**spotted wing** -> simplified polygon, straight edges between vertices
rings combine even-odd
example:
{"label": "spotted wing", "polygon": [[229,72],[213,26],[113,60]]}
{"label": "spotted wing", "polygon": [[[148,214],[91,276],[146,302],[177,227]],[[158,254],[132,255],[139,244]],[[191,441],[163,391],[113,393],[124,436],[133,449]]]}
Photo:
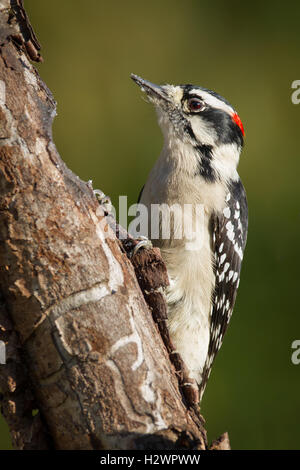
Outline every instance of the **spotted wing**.
{"label": "spotted wing", "polygon": [[214,214],[211,219],[212,241],[212,247],[215,257],[215,288],[213,296],[213,303],[211,313],[210,338],[208,353],[202,375],[202,380],[200,386],[200,397],[202,396],[209,376],[214,359],[221,346],[223,339],[225,333],[232,314],[239,283],[242,259],[247,237],[248,221],[248,211],[246,195],[244,188],[240,180],[230,185],[228,194],[226,198],[226,206],[223,213]]}

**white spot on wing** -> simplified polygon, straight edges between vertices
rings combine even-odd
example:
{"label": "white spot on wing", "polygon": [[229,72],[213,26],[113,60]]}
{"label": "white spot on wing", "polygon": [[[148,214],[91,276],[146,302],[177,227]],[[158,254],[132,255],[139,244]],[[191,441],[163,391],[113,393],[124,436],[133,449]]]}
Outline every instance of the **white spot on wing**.
{"label": "white spot on wing", "polygon": [[231,221],[229,221],[226,225],[226,229],[229,231],[233,231],[234,227]]}
{"label": "white spot on wing", "polygon": [[227,234],[228,239],[231,241],[233,241],[234,237],[234,232],[232,231],[228,231]]}
{"label": "white spot on wing", "polygon": [[224,264],[222,263],[224,262],[226,258],[226,254],[224,253],[220,258],[220,264]]}
{"label": "white spot on wing", "polygon": [[224,273],[226,273],[230,266],[230,263],[226,262],[228,263],[225,263],[224,268]]}
{"label": "white spot on wing", "polygon": [[227,207],[223,209],[223,213],[226,218],[230,218],[231,214],[230,208],[228,207]]}

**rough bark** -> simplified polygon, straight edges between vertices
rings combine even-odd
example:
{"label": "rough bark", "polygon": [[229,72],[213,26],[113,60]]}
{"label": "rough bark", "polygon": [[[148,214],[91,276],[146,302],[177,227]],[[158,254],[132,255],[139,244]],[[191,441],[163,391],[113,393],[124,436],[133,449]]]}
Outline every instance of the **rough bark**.
{"label": "rough bark", "polygon": [[[58,154],[52,139],[52,121],[55,115],[55,102],[50,92],[42,81],[29,59],[40,61],[39,45],[23,8],[23,1],[0,0],[0,314],[0,339],[6,343],[7,363],[0,366],[1,410],[9,425],[14,447],[18,449],[170,449],[175,448],[206,449],[207,443],[203,421],[196,409],[188,409],[177,376],[160,333],[167,338],[165,323],[166,308],[161,289],[167,282],[166,272],[158,250],[139,253],[132,264],[125,253],[136,242],[128,236],[121,244],[111,229],[112,221],[104,228],[107,219],[89,184],[82,181],[67,168]],[[111,238],[105,236],[107,230]]]}

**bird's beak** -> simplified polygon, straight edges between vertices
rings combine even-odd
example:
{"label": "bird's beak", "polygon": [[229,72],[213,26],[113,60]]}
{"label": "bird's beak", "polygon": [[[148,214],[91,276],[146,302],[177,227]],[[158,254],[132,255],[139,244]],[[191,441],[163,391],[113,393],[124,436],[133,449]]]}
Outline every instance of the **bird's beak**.
{"label": "bird's beak", "polygon": [[154,84],[134,74],[131,74],[131,78],[141,87],[142,91],[145,91],[150,100],[155,102],[163,100],[164,101],[170,102],[169,96],[164,88],[164,87]]}

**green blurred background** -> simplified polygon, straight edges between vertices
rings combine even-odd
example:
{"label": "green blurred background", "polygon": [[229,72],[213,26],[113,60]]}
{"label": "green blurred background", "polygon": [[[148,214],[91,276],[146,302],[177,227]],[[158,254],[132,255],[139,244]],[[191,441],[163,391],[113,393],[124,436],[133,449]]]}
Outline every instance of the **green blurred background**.
{"label": "green blurred background", "polygon": [[[211,440],[227,429],[233,449],[300,449],[300,367],[291,363],[291,343],[300,337],[299,292],[299,231],[300,225],[299,176],[300,168],[299,141],[300,107],[291,103],[291,83],[300,77],[299,61],[300,41],[299,27],[300,3],[296,1],[272,1],[244,3],[237,1],[185,0],[106,2],[99,0],[55,0],[49,1],[25,0],[25,6],[43,49],[44,63],[37,68],[58,103],[58,114],[54,123],[55,142],[62,157],[69,167],[84,180],[92,179],[95,187],[100,188],[117,203],[119,195],[128,195],[130,204],[134,203],[151,167],[160,151],[162,140],[153,109],[141,99],[141,93],[129,77],[131,71],[157,83],[193,83],[213,89],[223,95],[238,109],[246,131],[246,144],[242,155],[239,171],[247,190],[250,213],[249,235],[238,298],[231,324],[216,362],[204,397],[202,409]],[[0,449],[11,448],[7,426],[0,417]]]}

